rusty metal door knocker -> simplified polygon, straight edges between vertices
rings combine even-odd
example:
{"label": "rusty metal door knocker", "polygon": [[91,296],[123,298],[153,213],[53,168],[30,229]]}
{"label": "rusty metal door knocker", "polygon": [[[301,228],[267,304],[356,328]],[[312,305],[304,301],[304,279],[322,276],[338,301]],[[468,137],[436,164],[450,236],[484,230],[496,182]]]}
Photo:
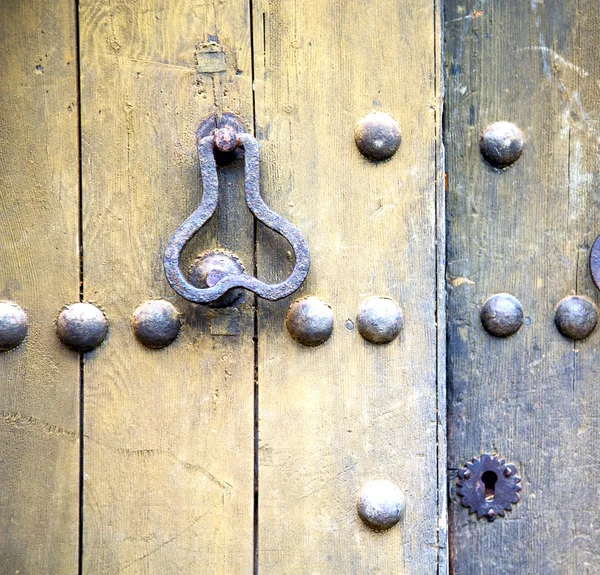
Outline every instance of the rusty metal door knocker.
{"label": "rusty metal door knocker", "polygon": [[[172,288],[182,297],[192,302],[206,304],[213,302],[234,288],[244,288],[253,292],[262,298],[273,301],[289,296],[299,288],[307,276],[310,260],[308,246],[299,231],[286,220],[271,210],[261,198],[259,188],[259,156],[257,140],[246,132],[237,118],[231,114],[225,114],[218,121],[213,115],[202,123],[196,134],[196,141],[199,158],[201,179],[203,183],[203,194],[201,204],[170,238],[164,253],[164,266],[167,279]],[[281,283],[269,285],[243,272],[223,275],[213,285],[203,288],[196,287],[187,280],[180,267],[180,257],[183,249],[191,239],[213,215],[218,203],[218,185],[217,162],[240,154],[242,147],[244,154],[245,197],[247,206],[256,218],[286,239],[292,247],[295,257],[295,266],[289,277]]]}

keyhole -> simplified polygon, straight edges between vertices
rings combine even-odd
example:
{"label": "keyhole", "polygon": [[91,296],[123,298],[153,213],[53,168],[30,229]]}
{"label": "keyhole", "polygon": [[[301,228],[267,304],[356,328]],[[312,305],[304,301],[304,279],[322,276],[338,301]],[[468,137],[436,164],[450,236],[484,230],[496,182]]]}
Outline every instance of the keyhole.
{"label": "keyhole", "polygon": [[498,477],[496,473],[490,470],[483,472],[481,479],[485,486],[485,498],[488,502],[494,500],[495,496],[495,485],[498,479]]}

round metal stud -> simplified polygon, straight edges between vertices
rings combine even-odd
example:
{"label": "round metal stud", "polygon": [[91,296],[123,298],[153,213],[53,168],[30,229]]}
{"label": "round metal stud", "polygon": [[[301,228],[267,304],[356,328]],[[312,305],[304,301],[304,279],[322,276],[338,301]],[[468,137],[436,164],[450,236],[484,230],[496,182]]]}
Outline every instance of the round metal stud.
{"label": "round metal stud", "polygon": [[494,167],[499,168],[504,168],[512,164],[518,160],[521,155],[523,147],[523,135],[521,131],[514,123],[503,121],[493,123],[486,127],[481,136],[480,141],[480,147],[481,153],[486,161]]}
{"label": "round metal stud", "polygon": [[357,317],[356,325],[361,336],[369,342],[377,344],[384,344],[393,341],[399,334],[402,328],[403,320],[401,311],[397,303],[390,298],[373,296],[364,301],[361,305]]}
{"label": "round metal stud", "polygon": [[589,267],[592,279],[596,287],[600,290],[600,234],[595,240],[590,251],[589,260]]}
{"label": "round metal stud", "polygon": [[234,152],[238,144],[236,132],[229,125],[216,130],[214,136],[214,145],[221,153],[230,153]]}
{"label": "round metal stud", "polygon": [[366,525],[376,530],[386,530],[394,526],[400,520],[405,508],[405,500],[403,494],[397,486],[386,480],[375,480],[368,483],[361,491],[358,498],[357,509],[360,517]]}
{"label": "round metal stud", "polygon": [[[219,280],[228,275],[238,275],[244,272],[244,268],[240,261],[235,254],[222,250],[210,250],[199,255],[190,267],[189,274],[190,283],[199,288],[205,288],[214,286]],[[239,288],[234,288],[213,302],[207,305],[214,308],[221,308],[231,306],[240,302],[243,296],[243,289]]]}
{"label": "round metal stud", "polygon": [[106,335],[108,328],[108,322],[102,311],[91,303],[76,303],[67,306],[60,313],[56,322],[56,328],[59,339],[67,346],[75,350],[84,352],[92,350],[102,343]]}
{"label": "round metal stud", "polygon": [[561,300],[556,308],[555,315],[555,323],[560,333],[566,337],[575,340],[582,340],[589,336],[597,325],[598,319],[597,311],[595,306],[589,299],[579,296],[570,296]]}
{"label": "round metal stud", "polygon": [[27,318],[25,311],[21,307],[14,303],[9,301],[0,301],[0,351],[8,351],[20,345],[26,337],[28,329]]}
{"label": "round metal stud", "polygon": [[138,306],[133,314],[132,323],[132,328],[137,339],[145,346],[149,348],[156,349],[164,348],[174,341],[179,333],[181,325],[180,315],[176,308],[169,302],[165,300],[158,299],[147,301]]}
{"label": "round metal stud", "polygon": [[480,316],[482,324],[487,332],[496,337],[507,337],[517,332],[523,324],[524,316],[522,305],[515,297],[507,293],[498,293],[486,300],[481,310]]}
{"label": "round metal stud", "polygon": [[320,345],[326,341],[331,336],[333,329],[333,311],[329,305],[314,296],[310,296],[297,300],[291,304],[286,315],[285,322],[286,327],[292,338],[299,343],[306,346],[313,347]]}
{"label": "round metal stud", "polygon": [[200,125],[196,133],[196,137],[198,142],[203,138],[209,136],[213,136],[213,148],[215,160],[218,166],[227,166],[239,160],[243,157],[243,149],[237,145],[237,134],[246,132],[245,128],[239,119],[232,113],[226,112],[218,115],[214,114],[205,119]]}
{"label": "round metal stud", "polygon": [[371,112],[356,124],[354,135],[356,144],[362,155],[373,161],[378,161],[385,160],[393,156],[400,146],[401,140],[400,130],[397,121],[388,114],[381,112]]}

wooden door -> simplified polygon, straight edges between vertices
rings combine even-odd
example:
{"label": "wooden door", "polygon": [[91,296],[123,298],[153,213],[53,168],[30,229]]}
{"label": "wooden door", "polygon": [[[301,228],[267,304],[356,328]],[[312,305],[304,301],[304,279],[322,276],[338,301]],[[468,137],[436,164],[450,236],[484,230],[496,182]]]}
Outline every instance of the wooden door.
{"label": "wooden door", "polygon": [[[0,435],[1,500],[0,572],[9,574],[181,574],[434,573],[446,569],[444,217],[443,158],[441,143],[442,76],[441,13],[438,2],[419,0],[268,2],[260,0],[197,1],[24,0],[1,3],[0,27],[3,44],[1,99],[0,284],[3,300],[19,305],[27,313],[28,335],[20,345],[1,354]],[[176,295],[165,279],[162,260],[167,239],[200,203],[202,192],[194,134],[203,118],[227,112],[235,114],[260,143],[261,193],[270,206],[300,229],[311,251],[311,270],[300,291],[282,301],[269,303],[247,292],[242,302],[221,310],[193,304]],[[240,165],[220,170],[219,211],[183,254],[184,269],[206,248],[234,251],[249,271],[272,283],[285,278],[294,263],[287,244],[253,219],[243,203],[243,173]],[[77,302],[92,303],[108,321],[108,334],[96,349],[79,353],[58,342],[55,322],[60,311]],[[331,307],[335,323],[331,337],[319,347],[304,347],[291,338],[284,325],[288,306],[303,296],[315,296]],[[183,323],[177,340],[162,349],[149,349],[135,338],[131,320],[139,305],[159,298],[175,306]],[[357,496],[374,479],[394,483],[406,504],[399,523],[384,532],[371,529],[357,515]],[[363,158],[354,141],[355,124],[371,112],[387,113],[397,121],[402,139],[399,150],[385,162]],[[374,344],[360,336],[356,318],[360,306],[371,296],[395,299],[403,313],[403,331],[389,344]]]}

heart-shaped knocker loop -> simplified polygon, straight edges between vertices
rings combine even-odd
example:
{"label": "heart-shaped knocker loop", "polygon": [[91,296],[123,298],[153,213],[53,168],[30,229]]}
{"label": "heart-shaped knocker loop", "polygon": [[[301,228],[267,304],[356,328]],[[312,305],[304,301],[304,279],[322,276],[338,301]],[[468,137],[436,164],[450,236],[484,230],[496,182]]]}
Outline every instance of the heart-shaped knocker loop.
{"label": "heart-shaped knocker loop", "polygon": [[[237,288],[244,288],[253,292],[262,298],[273,301],[289,296],[299,288],[307,276],[310,259],[308,247],[300,232],[286,220],[271,210],[264,202],[260,195],[259,186],[259,148],[257,140],[249,134],[232,128],[233,122],[228,125],[215,130],[209,136],[203,136],[201,128],[197,133],[196,139],[200,168],[200,173],[203,184],[203,194],[201,204],[171,237],[166,247],[164,257],[164,266],[167,279],[172,288],[182,297],[192,302],[206,304],[213,302],[230,290]],[[244,152],[245,200],[249,209],[258,220],[285,238],[292,247],[295,257],[295,265],[293,271],[285,281],[277,284],[267,284],[243,272],[220,277],[214,285],[202,288],[196,287],[187,280],[180,267],[180,258],[182,251],[191,239],[213,215],[218,203],[218,178],[215,154],[232,155],[240,146]]]}

